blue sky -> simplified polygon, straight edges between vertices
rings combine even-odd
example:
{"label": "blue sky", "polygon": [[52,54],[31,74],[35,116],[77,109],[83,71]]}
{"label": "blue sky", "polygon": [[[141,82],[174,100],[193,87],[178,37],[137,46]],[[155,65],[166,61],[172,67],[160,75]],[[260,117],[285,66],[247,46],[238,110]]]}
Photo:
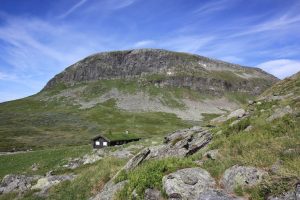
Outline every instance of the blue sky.
{"label": "blue sky", "polygon": [[260,67],[280,78],[288,76],[300,70],[300,0],[142,0],[12,0],[0,0],[0,102],[32,95],[42,89],[48,80],[68,66],[90,54],[103,51],[138,48],[157,48],[194,53],[243,65]]}

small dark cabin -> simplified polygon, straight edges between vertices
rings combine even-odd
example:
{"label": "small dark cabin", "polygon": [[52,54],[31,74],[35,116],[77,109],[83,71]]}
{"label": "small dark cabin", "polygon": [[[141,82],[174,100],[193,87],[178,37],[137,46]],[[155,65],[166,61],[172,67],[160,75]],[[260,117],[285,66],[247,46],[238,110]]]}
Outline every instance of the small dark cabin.
{"label": "small dark cabin", "polygon": [[93,148],[101,148],[109,146],[122,145],[131,142],[135,141],[139,141],[141,139],[137,137],[128,136],[124,134],[122,134],[122,137],[115,137],[115,134],[114,137],[99,135],[93,138],[92,139],[92,144]]}

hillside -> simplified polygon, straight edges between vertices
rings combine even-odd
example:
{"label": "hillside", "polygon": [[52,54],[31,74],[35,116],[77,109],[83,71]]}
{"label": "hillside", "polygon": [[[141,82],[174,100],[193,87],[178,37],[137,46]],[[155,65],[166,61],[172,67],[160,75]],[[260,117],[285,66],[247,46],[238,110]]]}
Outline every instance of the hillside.
{"label": "hillside", "polygon": [[206,121],[210,125],[206,127],[195,126],[191,128],[176,130],[164,136],[154,137],[125,145],[110,147],[92,151],[90,146],[82,146],[55,148],[35,151],[31,152],[0,156],[0,176],[3,180],[0,185],[0,199],[92,199],[96,200],[113,199],[182,199],[213,200],[217,199],[228,200],[246,199],[257,200],[298,200],[300,196],[300,173],[299,169],[300,161],[300,120],[299,116],[300,110],[299,100],[300,94],[300,73],[281,81],[280,81],[256,98],[243,105],[240,109]]}
{"label": "hillside", "polygon": [[127,130],[142,137],[161,136],[171,131],[201,123],[210,118],[232,111],[255,96],[260,94],[266,89],[277,81],[277,79],[259,69],[241,66],[190,54],[153,49],[133,50],[101,53],[90,56],[70,66],[50,80],[42,91],[30,97],[0,104],[0,151],[19,150],[71,145],[88,144],[90,139],[101,132],[123,132]]}

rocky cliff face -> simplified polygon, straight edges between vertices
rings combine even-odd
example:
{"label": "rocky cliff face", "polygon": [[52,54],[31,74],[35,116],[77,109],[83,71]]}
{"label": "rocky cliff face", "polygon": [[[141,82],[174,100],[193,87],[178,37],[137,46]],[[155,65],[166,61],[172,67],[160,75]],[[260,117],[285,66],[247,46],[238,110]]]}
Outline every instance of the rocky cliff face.
{"label": "rocky cliff face", "polygon": [[247,91],[253,94],[258,94],[277,81],[277,78],[259,69],[246,67],[211,59],[196,55],[189,54],[156,49],[141,49],[137,50],[132,50],[100,53],[88,57],[67,68],[48,82],[44,89],[48,89],[53,87],[60,83],[67,84],[105,79],[136,78],[144,77],[155,74],[161,76],[151,81],[162,86],[166,85],[180,87],[187,87],[201,91],[213,93],[220,93],[224,91]]}

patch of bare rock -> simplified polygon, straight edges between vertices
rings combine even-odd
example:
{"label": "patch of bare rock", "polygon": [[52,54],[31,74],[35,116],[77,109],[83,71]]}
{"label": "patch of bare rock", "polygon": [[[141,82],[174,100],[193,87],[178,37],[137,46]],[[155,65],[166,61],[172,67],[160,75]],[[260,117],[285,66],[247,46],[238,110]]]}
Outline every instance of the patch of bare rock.
{"label": "patch of bare rock", "polygon": [[51,175],[51,173],[50,173],[45,176],[34,175],[34,176],[19,175],[15,175],[11,174],[10,175],[6,175],[1,182],[0,187],[0,195],[12,192],[16,192],[20,194],[21,194],[29,190],[38,190],[35,194],[42,197],[46,197],[50,188],[55,185],[63,181],[69,180],[73,180],[75,177],[75,175]]}
{"label": "patch of bare rock", "polygon": [[258,168],[247,166],[243,166],[235,165],[225,171],[223,176],[221,180],[221,184],[223,185],[225,190],[229,192],[233,192],[235,188],[239,186],[244,187],[250,187],[256,185],[262,181],[263,179],[267,174],[268,173]]}

